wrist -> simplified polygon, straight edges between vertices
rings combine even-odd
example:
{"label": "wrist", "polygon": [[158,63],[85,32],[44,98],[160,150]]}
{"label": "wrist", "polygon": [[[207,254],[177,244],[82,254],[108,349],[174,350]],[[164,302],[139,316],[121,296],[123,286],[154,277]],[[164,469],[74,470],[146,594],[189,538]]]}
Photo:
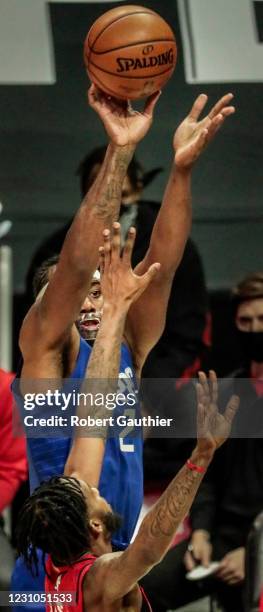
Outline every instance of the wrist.
{"label": "wrist", "polygon": [[128,311],[130,306],[130,303],[123,303],[118,299],[117,304],[115,300],[115,302],[108,301],[107,299],[108,298],[104,299],[103,310],[103,318],[107,317],[108,319],[109,317],[114,321],[118,321],[124,317],[126,317]]}
{"label": "wrist", "polygon": [[215,451],[212,449],[202,450],[197,447],[199,446],[196,446],[192,453],[190,457],[190,462],[198,467],[202,468],[202,469],[206,470],[210,464],[213,458],[214,454]]}
{"label": "wrist", "polygon": [[136,149],[137,144],[132,143],[120,144],[111,140],[110,139],[109,146],[111,150],[111,151],[118,155],[119,154],[123,155],[125,153],[128,157],[129,155],[132,157]]}
{"label": "wrist", "polygon": [[108,334],[112,333],[113,334],[120,329],[124,329],[128,309],[121,308],[120,305],[116,306],[116,304],[111,304],[106,301],[103,306],[103,313],[102,317],[101,328],[106,329]]}
{"label": "wrist", "polygon": [[200,540],[200,539],[210,542],[210,534],[207,530],[203,529],[197,529],[192,532],[191,540]]}
{"label": "wrist", "polygon": [[175,159],[174,161],[174,171],[176,175],[181,177],[185,180],[190,180],[192,171],[192,166],[182,167],[181,167],[177,165]]}

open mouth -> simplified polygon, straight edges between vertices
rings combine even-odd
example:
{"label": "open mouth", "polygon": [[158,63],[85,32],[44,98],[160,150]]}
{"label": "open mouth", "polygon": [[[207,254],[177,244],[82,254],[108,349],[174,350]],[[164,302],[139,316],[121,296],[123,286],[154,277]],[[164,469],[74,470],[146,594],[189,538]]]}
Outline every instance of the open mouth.
{"label": "open mouth", "polygon": [[100,318],[98,314],[92,313],[83,313],[79,318],[77,325],[80,331],[84,334],[91,332],[95,332],[97,331],[100,324]]}
{"label": "open mouth", "polygon": [[91,330],[96,330],[100,323],[100,320],[97,318],[93,318],[95,319],[86,320],[80,323],[81,327],[87,330],[93,331]]}

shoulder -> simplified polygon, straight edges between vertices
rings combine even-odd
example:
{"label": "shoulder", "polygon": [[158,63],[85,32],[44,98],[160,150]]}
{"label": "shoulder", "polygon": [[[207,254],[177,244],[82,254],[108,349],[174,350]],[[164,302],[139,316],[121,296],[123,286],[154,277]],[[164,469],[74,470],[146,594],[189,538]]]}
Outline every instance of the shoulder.
{"label": "shoulder", "polygon": [[40,309],[40,304],[34,303],[23,321],[19,336],[19,345],[23,360],[23,366],[21,372],[21,378],[44,378],[53,377],[58,378],[65,372],[73,371],[76,364],[79,352],[80,341],[80,337],[75,325],[71,325],[60,337],[55,339],[49,324],[48,320],[41,316]]}
{"label": "shoulder", "polygon": [[41,307],[41,298],[31,305],[23,320],[22,325],[20,329],[19,336],[19,346],[23,356],[25,351],[26,353],[29,345],[31,349],[36,349],[44,344],[45,344],[46,333],[48,326],[48,321],[43,314]]}
{"label": "shoulder", "polygon": [[111,582],[107,580],[110,571],[112,567],[112,563],[116,561],[118,562],[118,558],[124,554],[121,551],[116,553],[110,553],[104,554],[95,560],[95,561],[85,574],[82,585],[82,589],[84,601],[84,610],[88,610],[91,612],[93,606],[99,609],[103,601],[110,601],[110,593],[108,593],[107,585]]}

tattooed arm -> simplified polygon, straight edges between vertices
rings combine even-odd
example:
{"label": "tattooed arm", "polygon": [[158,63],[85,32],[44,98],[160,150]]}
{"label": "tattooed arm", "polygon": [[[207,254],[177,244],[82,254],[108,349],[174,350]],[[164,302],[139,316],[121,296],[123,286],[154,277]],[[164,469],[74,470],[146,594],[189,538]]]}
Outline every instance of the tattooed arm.
{"label": "tattooed arm", "polygon": [[125,552],[118,556],[113,554],[103,556],[96,562],[92,576],[95,588],[101,590],[101,598],[105,601],[114,601],[119,599],[130,591],[134,584],[156,564],[160,562],[167,551],[178,527],[184,517],[188,513],[199,486],[216,450],[230,434],[231,424],[238,406],[238,399],[233,395],[223,415],[217,411],[217,383],[215,374],[210,371],[209,384],[204,373],[200,373],[197,387],[198,397],[198,415],[197,420],[198,438],[196,447],[191,456],[190,462],[205,471],[201,473],[195,469],[190,469],[187,464],[183,467],[151,510],[145,517],[134,541]]}
{"label": "tattooed arm", "polygon": [[[68,338],[73,324],[77,317],[87,293],[91,279],[98,262],[98,252],[102,232],[105,227],[111,227],[112,223],[118,216],[121,198],[123,180],[137,144],[145,136],[152,122],[153,110],[158,98],[158,93],[151,97],[146,103],[144,113],[135,113],[127,103],[114,101],[102,93],[97,91],[93,84],[89,93],[89,102],[93,109],[99,114],[110,140],[104,161],[95,181],[86,195],[67,235],[62,249],[59,262],[41,299],[39,299],[32,309],[30,317],[26,319],[26,328],[29,322],[34,325],[35,341],[41,344],[41,349],[50,349],[59,346],[64,345]],[[21,341],[23,350],[23,338],[24,326]]]}
{"label": "tattooed arm", "polygon": [[[104,231],[104,245],[100,251],[101,255],[101,285],[104,302],[102,320],[87,368],[86,379],[87,390],[94,398],[96,393],[102,393],[105,398],[108,393],[116,393],[119,371],[120,351],[126,317],[131,303],[139,297],[151,281],[159,268],[158,264],[154,264],[143,276],[136,276],[131,269],[131,255],[135,238],[135,228],[130,229],[121,255],[120,250],[120,223],[113,223],[113,236],[111,240],[109,230]],[[107,425],[103,428],[87,428],[86,437],[78,437],[78,428],[65,468],[64,473],[69,476],[75,476],[93,486],[98,486],[104,453],[105,441],[107,433]],[[80,406],[77,413],[80,418],[90,415],[95,418],[101,419],[110,417],[113,412],[104,407]]]}

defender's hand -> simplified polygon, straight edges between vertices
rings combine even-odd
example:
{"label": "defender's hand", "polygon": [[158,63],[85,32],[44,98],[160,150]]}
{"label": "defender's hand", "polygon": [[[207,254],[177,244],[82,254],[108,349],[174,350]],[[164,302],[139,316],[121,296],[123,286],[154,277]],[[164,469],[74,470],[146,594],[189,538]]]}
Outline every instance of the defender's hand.
{"label": "defender's hand", "polygon": [[204,372],[199,372],[199,382],[196,386],[197,396],[197,450],[202,454],[211,453],[221,446],[229,436],[231,431],[231,426],[235,415],[239,405],[239,400],[238,396],[233,395],[227,405],[224,414],[220,413],[217,406],[218,398],[218,386],[216,373],[210,370],[208,381]]}
{"label": "defender's hand", "polygon": [[160,264],[156,263],[152,264],[146,273],[141,276],[136,275],[133,271],[131,265],[131,259],[136,233],[135,228],[130,228],[122,253],[121,252],[120,223],[113,223],[113,237],[110,236],[110,231],[106,229],[103,233],[104,241],[104,246],[100,248],[100,268],[102,275],[101,286],[102,284],[102,293],[104,300],[104,308],[109,304],[121,309],[125,312],[127,311],[132,302],[136,301],[156,275],[160,268]]}
{"label": "defender's hand", "polygon": [[210,541],[209,533],[204,530],[197,530],[193,531],[190,543],[184,557],[184,561],[187,571],[191,571],[198,563],[202,564],[204,567],[208,567],[211,561],[212,551],[212,545]]}
{"label": "defender's hand", "polygon": [[112,97],[99,90],[92,84],[88,92],[88,98],[90,106],[95,110],[100,117],[104,125],[106,131],[113,144],[120,146],[135,145],[142,140],[148,131],[152,123],[154,109],[161,92],[156,92],[146,100],[145,107],[143,112],[138,112],[132,109],[129,101],[123,101]]}
{"label": "defender's hand", "polygon": [[228,106],[234,96],[230,93],[222,97],[214,106],[206,117],[200,121],[197,121],[207,102],[208,98],[206,94],[200,94],[195,101],[190,113],[177,129],[174,136],[173,144],[175,152],[175,162],[178,169],[186,169],[191,167],[214,136],[223,123],[226,118],[235,112],[234,106]]}

